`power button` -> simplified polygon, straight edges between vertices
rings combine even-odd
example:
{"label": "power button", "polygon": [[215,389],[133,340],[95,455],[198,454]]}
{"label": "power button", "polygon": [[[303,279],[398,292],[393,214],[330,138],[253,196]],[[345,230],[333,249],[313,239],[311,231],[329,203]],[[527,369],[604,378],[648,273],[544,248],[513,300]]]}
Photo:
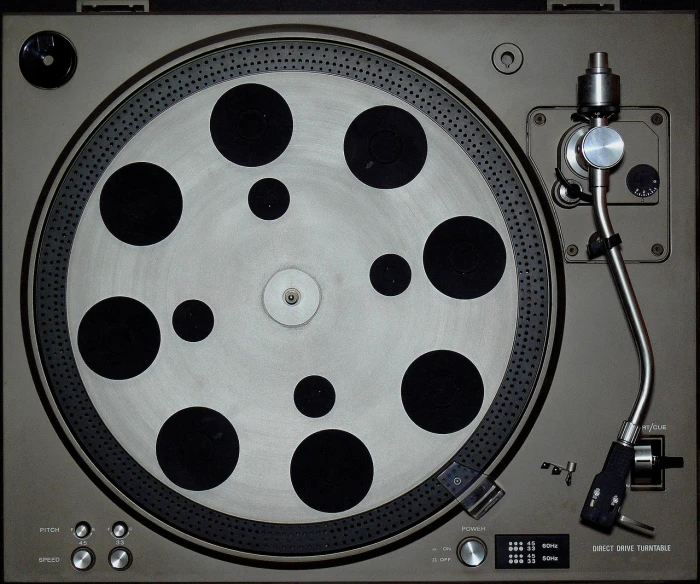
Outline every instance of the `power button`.
{"label": "power button", "polygon": [[477,538],[471,537],[463,540],[458,544],[457,553],[459,560],[468,567],[476,567],[482,564],[486,558],[487,552],[486,546],[484,542]]}

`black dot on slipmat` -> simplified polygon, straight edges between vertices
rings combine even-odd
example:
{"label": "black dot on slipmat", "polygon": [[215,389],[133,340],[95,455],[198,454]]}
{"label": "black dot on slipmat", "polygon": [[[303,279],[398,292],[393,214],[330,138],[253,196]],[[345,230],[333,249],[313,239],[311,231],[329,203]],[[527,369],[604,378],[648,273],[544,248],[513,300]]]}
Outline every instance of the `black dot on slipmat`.
{"label": "black dot on slipmat", "polygon": [[236,431],[226,417],[214,410],[203,407],[190,407],[175,413],[164,423],[158,435],[156,445],[156,453],[159,465],[168,478],[181,488],[196,491],[211,489],[223,483],[231,474],[235,468],[239,457],[239,441]]}
{"label": "black dot on slipmat", "polygon": [[297,384],[294,394],[294,401],[297,408],[301,413],[309,417],[316,418],[321,417],[330,412],[335,402],[335,392],[331,383],[323,377],[319,376],[310,376],[303,379]]}
{"label": "black dot on slipmat", "polygon": [[411,280],[411,270],[409,264],[400,256],[393,254],[386,254],[376,259],[373,263],[370,269],[370,281],[375,290],[381,294],[387,296],[393,296],[403,293],[408,287]]}
{"label": "black dot on slipmat", "polygon": [[292,483],[295,491],[302,501],[311,508],[324,512],[333,513],[345,511],[357,505],[366,495],[370,488],[373,478],[373,464],[371,456],[363,442],[353,435],[341,430],[332,429],[318,432],[305,439],[297,448],[292,458],[290,470]]}
{"label": "black dot on slipmat", "polygon": [[192,299],[185,301],[178,305],[173,314],[172,321],[173,327],[177,335],[184,340],[191,342],[197,342],[206,338],[212,331],[214,324],[214,315],[208,305],[201,301]]}
{"label": "black dot on slipmat", "polygon": [[257,167],[271,162],[282,154],[291,140],[293,125],[291,110],[282,96],[270,87],[257,84],[244,84],[233,88],[222,95],[214,106],[210,120],[210,131],[214,144],[221,154],[230,161],[245,167]]}
{"label": "black dot on slipmat", "polygon": [[251,187],[248,197],[248,203],[251,210],[258,218],[265,220],[274,220],[279,218],[287,211],[290,201],[290,196],[287,187],[279,180],[272,178],[265,178],[258,181]]}
{"label": "black dot on slipmat", "polygon": [[492,226],[480,219],[468,216],[458,216],[445,221],[433,230],[426,242],[423,255],[424,268],[431,283],[442,293],[455,299],[472,299],[482,296],[492,290],[499,282],[504,272],[506,263],[506,250],[500,235]]}
{"label": "black dot on slipmat", "polygon": [[484,394],[483,382],[480,373],[472,362],[460,353],[444,350],[437,350],[425,354],[417,358],[408,368],[403,378],[401,392],[404,409],[413,422],[421,428],[430,432],[440,434],[448,434],[465,428],[477,415],[482,405]]}
{"label": "black dot on slipmat", "polygon": [[165,169],[151,163],[139,162],[127,165],[118,170],[107,179],[100,197],[100,212],[107,229],[116,237],[125,243],[136,246],[146,246],[160,242],[173,232],[179,221],[182,213],[183,203],[181,191],[176,181]]}
{"label": "black dot on slipmat", "polygon": [[383,189],[397,188],[410,182],[421,172],[427,156],[427,139],[422,126],[414,116],[404,110],[391,106],[377,106],[362,113],[353,120],[346,133],[344,141],[344,151],[347,164],[354,175],[362,182],[372,187]]}
{"label": "black dot on slipmat", "polygon": [[85,363],[96,373],[108,379],[120,380],[132,378],[142,373],[153,363],[159,350],[160,342],[160,332],[157,320],[150,310],[137,300],[126,297],[113,297],[101,301],[90,308],[81,320],[78,331],[78,349]]}

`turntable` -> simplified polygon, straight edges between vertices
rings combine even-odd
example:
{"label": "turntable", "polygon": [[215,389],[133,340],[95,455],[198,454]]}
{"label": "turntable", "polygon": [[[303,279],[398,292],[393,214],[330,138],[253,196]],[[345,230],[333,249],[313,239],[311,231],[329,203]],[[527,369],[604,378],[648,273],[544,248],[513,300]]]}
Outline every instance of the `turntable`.
{"label": "turntable", "polygon": [[534,13],[406,13],[104,14],[99,7],[147,11],[147,3],[78,3],[79,14],[3,16],[3,371],[5,579],[11,581],[311,581],[693,580],[697,573],[696,375],[696,36],[694,14],[566,11]]}

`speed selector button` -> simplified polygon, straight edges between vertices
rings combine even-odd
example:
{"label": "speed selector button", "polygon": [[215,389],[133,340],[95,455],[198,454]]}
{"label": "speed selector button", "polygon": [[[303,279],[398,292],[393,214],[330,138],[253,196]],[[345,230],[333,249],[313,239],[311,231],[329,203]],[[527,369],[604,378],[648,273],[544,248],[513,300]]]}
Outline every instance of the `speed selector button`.
{"label": "speed selector button", "polygon": [[468,567],[476,567],[482,564],[486,557],[487,552],[485,543],[477,538],[467,538],[459,543],[457,550],[459,560]]}
{"label": "speed selector button", "polygon": [[76,570],[82,571],[86,571],[93,567],[95,560],[94,552],[90,549],[85,547],[80,547],[73,551],[71,558],[71,563]]}
{"label": "speed selector button", "polygon": [[128,531],[127,525],[123,522],[119,521],[114,523],[112,527],[112,531],[113,535],[117,538],[124,538]]}
{"label": "speed selector button", "polygon": [[131,553],[128,549],[121,547],[117,547],[110,551],[109,556],[109,563],[112,568],[116,570],[121,571],[128,569],[132,562],[132,557]]}

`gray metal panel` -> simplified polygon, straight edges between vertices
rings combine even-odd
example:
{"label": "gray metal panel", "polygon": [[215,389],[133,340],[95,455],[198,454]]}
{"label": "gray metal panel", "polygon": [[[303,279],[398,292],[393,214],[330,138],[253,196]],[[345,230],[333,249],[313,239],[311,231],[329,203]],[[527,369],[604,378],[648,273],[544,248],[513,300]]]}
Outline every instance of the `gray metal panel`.
{"label": "gray metal panel", "polygon": [[[247,581],[402,580],[536,580],[693,579],[697,573],[696,505],[695,338],[695,232],[696,214],[695,59],[694,20],[691,14],[603,14],[363,16],[302,15],[181,17],[177,16],[11,16],[3,19],[3,307],[5,579],[12,581],[231,580]],[[592,476],[599,470],[607,447],[633,400],[638,380],[636,353],[606,266],[566,264],[567,311],[560,355],[552,385],[533,429],[498,479],[507,494],[478,524],[465,515],[457,516],[429,534],[388,554],[346,566],[286,572],[244,566],[210,558],[169,541],[130,517],[94,486],[59,441],[39,401],[24,352],[20,318],[20,264],[37,196],[59,155],[83,120],[114,88],[164,54],[211,35],[251,26],[287,22],[339,26],[389,40],[435,63],[474,91],[502,121],[524,151],[528,111],[537,106],[574,103],[574,78],[583,70],[588,52],[607,49],[616,72],[621,75],[624,105],[664,107],[679,129],[671,134],[671,257],[664,263],[628,265],[648,326],[657,362],[656,393],[645,423],[657,425],[652,433],[665,433],[668,454],[685,457],[685,469],[668,472],[666,492],[634,492],[627,497],[624,513],[658,527],[653,543],[672,546],[670,551],[641,552],[635,546],[653,542],[619,529],[607,537],[578,524],[578,514]],[[494,571],[492,553],[481,567],[470,570],[456,560],[455,545],[474,528],[491,549],[494,533],[571,533],[571,570],[554,573]],[[29,34],[42,29],[58,29],[74,41],[80,56],[77,73],[67,88],[42,93],[22,81],[16,63],[17,48]],[[67,564],[71,550],[79,545],[69,528],[84,518],[97,528],[87,543],[97,552],[97,564],[88,574],[77,574]],[[117,519],[124,519],[134,528],[125,541],[134,554],[134,565],[120,574],[107,567],[107,554],[116,542],[106,530]],[[491,53],[500,42],[514,42],[524,51],[524,66],[513,76],[500,75],[490,63]],[[538,467],[543,460],[579,463],[571,488]],[[632,552],[593,552],[598,545],[633,545]],[[39,557],[61,558],[59,563],[39,563]],[[59,527],[59,533],[40,533],[42,527]],[[161,26],[168,34],[152,34]]]}

